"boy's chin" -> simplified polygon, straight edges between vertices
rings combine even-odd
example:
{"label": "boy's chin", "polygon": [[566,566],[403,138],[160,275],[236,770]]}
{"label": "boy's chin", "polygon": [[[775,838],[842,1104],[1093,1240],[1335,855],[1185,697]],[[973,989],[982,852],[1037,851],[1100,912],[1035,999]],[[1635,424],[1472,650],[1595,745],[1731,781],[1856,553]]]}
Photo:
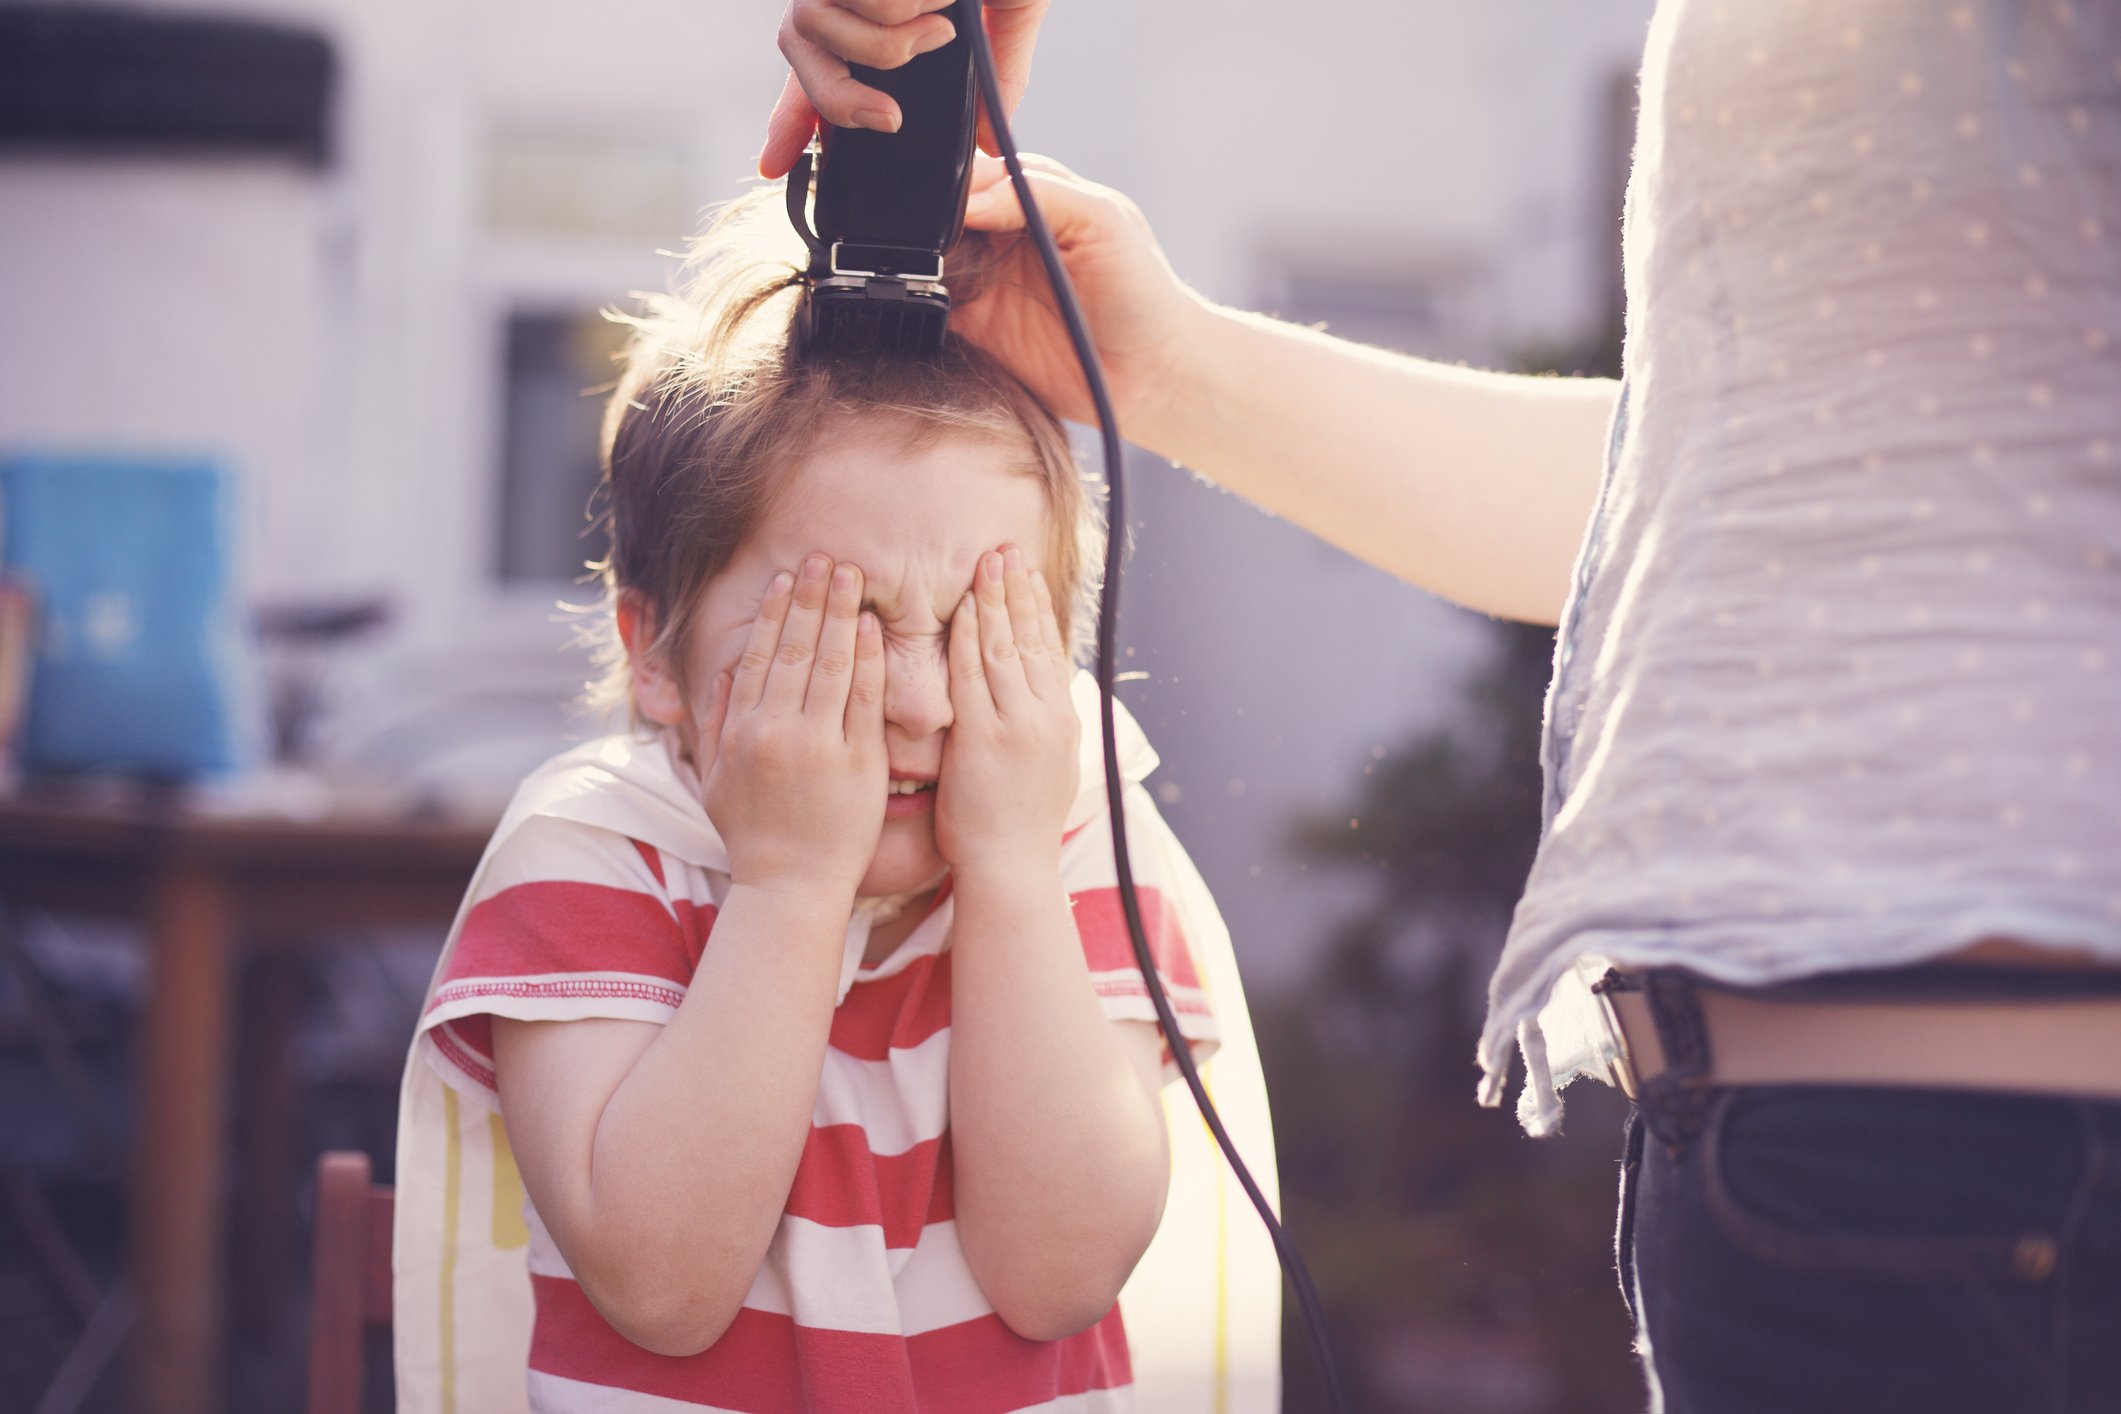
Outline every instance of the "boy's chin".
{"label": "boy's chin", "polygon": [[937,883],[947,869],[935,842],[931,816],[887,822],[868,871],[857,890],[863,897],[889,897],[917,892]]}

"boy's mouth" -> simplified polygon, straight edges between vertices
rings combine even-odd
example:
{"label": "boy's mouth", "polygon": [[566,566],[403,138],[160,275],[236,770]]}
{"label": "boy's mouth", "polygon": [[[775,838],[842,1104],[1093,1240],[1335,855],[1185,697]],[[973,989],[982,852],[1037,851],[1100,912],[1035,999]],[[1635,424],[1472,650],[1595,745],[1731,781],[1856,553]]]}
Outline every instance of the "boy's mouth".
{"label": "boy's mouth", "polygon": [[887,819],[911,815],[932,809],[935,796],[935,781],[931,779],[893,777],[888,783],[886,810]]}

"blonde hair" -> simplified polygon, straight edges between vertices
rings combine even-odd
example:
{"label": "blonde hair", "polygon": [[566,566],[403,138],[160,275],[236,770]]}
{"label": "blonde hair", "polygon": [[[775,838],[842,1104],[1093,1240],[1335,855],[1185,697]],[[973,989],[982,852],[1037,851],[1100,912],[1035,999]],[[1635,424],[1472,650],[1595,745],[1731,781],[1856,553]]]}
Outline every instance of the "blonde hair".
{"label": "blonde hair", "polygon": [[[611,540],[608,556],[593,567],[606,592],[590,631],[603,675],[589,690],[594,706],[631,704],[631,674],[615,625],[620,596],[633,594],[652,615],[653,638],[644,651],[661,656],[685,688],[684,642],[705,589],[769,510],[792,469],[828,434],[858,420],[912,451],[951,435],[986,438],[1021,451],[1026,468],[1043,482],[1051,538],[1046,562],[1070,645],[1097,581],[1105,537],[1100,497],[1078,469],[1061,422],[993,358],[951,335],[935,358],[806,356],[794,346],[805,251],[785,218],[781,188],[774,184],[726,206],[695,241],[672,294],[648,297],[642,314],[611,314],[632,332],[604,418],[598,495]],[[979,233],[968,233],[948,256],[949,286],[961,304],[993,277],[1000,249]]]}

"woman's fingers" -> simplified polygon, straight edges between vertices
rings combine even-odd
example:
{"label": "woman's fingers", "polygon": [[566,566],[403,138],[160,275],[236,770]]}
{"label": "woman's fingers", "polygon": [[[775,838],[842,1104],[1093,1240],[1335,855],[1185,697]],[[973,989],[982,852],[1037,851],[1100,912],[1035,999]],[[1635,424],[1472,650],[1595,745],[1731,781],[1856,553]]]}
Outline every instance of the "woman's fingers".
{"label": "woman's fingers", "polygon": [[955,25],[943,14],[929,13],[887,23],[860,14],[851,6],[839,4],[810,4],[791,7],[788,20],[796,35],[844,61],[881,69],[895,69],[917,56],[942,47],[955,37]]}
{"label": "woman's fingers", "polygon": [[828,122],[843,127],[860,127],[888,133],[897,131],[902,121],[901,110],[890,96],[853,78],[846,61],[802,34],[797,27],[798,13],[807,7],[792,6],[780,29],[779,46],[811,107]]}
{"label": "woman's fingers", "polygon": [[786,176],[816,131],[818,115],[792,69],[784,81],[783,88],[769,117],[766,135],[757,159],[757,171],[761,177],[770,180]]}
{"label": "woman's fingers", "polygon": [[[850,62],[889,70],[949,42],[955,32],[951,20],[937,12],[947,8],[951,0],[791,0],[777,37],[792,70],[769,120],[766,138],[758,159],[759,175],[769,179],[786,175],[811,137],[820,114],[835,125],[896,132],[903,112],[888,95],[852,77]],[[1026,84],[1037,23],[1047,0],[1017,0],[1015,8],[1033,13],[990,18],[998,69],[1011,109]],[[987,0],[991,11],[1003,0]]]}
{"label": "woman's fingers", "polygon": [[791,715],[803,709],[821,632],[832,567],[827,556],[815,553],[806,557],[798,571],[780,638],[761,701],[764,708],[777,715]]}
{"label": "woman's fingers", "polygon": [[791,601],[795,577],[784,571],[777,574],[769,584],[734,675],[730,704],[736,710],[743,711],[755,708],[762,699],[775,661]]}
{"label": "woman's fingers", "polygon": [[1010,610],[1007,600],[1005,556],[999,550],[983,554],[975,573],[974,588],[983,666],[995,706],[1005,717],[1026,708],[1034,695],[1025,675],[1024,655],[1012,629]]}
{"label": "woman's fingers", "polygon": [[[1066,242],[1066,234],[1089,216],[1089,203],[1096,201],[1095,188],[1063,165],[1035,154],[1023,154],[1020,160],[1042,213],[1059,241]],[[1026,223],[1019,198],[1005,164],[997,158],[976,157],[966,212],[966,228],[994,232],[1022,230]]]}
{"label": "woman's fingers", "polygon": [[818,639],[815,659],[804,699],[805,710],[812,715],[835,722],[844,720],[853,672],[863,584],[862,572],[854,564],[838,564],[831,573],[822,630]]}

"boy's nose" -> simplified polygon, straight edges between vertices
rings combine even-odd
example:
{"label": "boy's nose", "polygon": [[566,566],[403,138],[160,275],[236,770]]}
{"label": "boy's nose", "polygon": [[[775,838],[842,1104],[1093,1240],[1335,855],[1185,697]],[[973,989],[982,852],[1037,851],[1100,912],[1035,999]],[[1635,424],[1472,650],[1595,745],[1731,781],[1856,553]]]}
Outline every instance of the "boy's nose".
{"label": "boy's nose", "polygon": [[886,645],[885,721],[913,739],[922,739],[951,727],[954,717],[949,691],[947,655],[939,639],[933,642],[921,642]]}

